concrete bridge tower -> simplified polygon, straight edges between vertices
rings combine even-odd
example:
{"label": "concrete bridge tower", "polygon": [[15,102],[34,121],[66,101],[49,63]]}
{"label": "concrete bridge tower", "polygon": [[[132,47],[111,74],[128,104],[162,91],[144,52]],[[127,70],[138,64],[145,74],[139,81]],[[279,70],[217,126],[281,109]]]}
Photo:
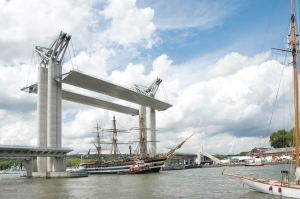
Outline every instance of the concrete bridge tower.
{"label": "concrete bridge tower", "polygon": [[[147,129],[147,126],[149,130],[150,128],[150,140],[149,138],[150,144],[150,156],[152,157],[156,155],[157,154],[156,139],[156,110],[152,108],[147,108],[147,110],[145,106],[140,106],[140,112],[139,110],[140,117],[143,117],[144,119],[144,128]],[[162,81],[160,78],[158,78],[148,87],[147,87],[135,84],[134,86],[137,92],[138,92],[147,96],[154,98],[155,95],[159,86]],[[147,131],[145,129],[144,133],[146,134]],[[147,144],[146,144],[145,143],[145,145],[147,150]],[[145,139],[147,136],[148,135],[145,135]],[[146,143],[147,143],[147,140],[146,139]],[[148,111],[148,115],[147,113]]]}
{"label": "concrete bridge tower", "polygon": [[[38,70],[38,98],[37,102],[38,122],[38,127],[37,146],[44,146],[56,148],[62,148],[61,119],[62,87],[61,83],[53,78],[62,74],[62,68],[61,63],[70,40],[71,36],[65,33],[61,32],[50,48],[36,46],[35,51],[41,61],[40,66]],[[52,157],[37,157],[37,168],[39,172],[44,172],[63,171],[62,164],[63,159]]]}

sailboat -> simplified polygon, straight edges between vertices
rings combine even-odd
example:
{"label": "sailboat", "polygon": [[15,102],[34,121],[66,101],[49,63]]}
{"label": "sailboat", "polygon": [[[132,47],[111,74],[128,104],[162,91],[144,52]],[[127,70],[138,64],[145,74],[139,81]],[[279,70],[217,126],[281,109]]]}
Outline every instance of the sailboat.
{"label": "sailboat", "polygon": [[289,177],[290,175],[289,171],[285,170],[281,171],[282,176],[282,180],[271,180],[259,179],[252,177],[233,174],[223,172],[222,175],[240,178],[243,179],[244,184],[248,185],[251,188],[257,191],[262,192],[267,194],[278,195],[287,197],[300,198],[300,176],[299,153],[299,109],[298,100],[299,102],[298,95],[298,67],[297,56],[299,51],[298,46],[298,35],[296,32],[296,27],[294,9],[294,2],[295,1],[291,0],[291,31],[290,36],[291,48],[286,50],[278,49],[283,51],[292,53],[293,61],[293,67],[294,89],[294,121],[295,129],[294,127],[295,157],[295,180],[292,182]]}
{"label": "sailboat", "polygon": [[[117,140],[117,132],[125,132],[128,130],[120,130],[116,128],[116,121],[114,116],[113,119],[113,128],[105,130],[109,132],[113,132],[113,137],[111,143],[105,142],[100,142],[100,132],[97,124],[97,143],[93,143],[97,151],[98,156],[98,160],[93,162],[84,162],[80,163],[80,167],[84,167],[87,170],[88,174],[112,174],[125,173],[129,171],[132,166],[137,162],[143,161],[143,165],[147,168],[147,172],[159,172],[161,168],[172,154],[184,144],[187,140],[193,136],[193,134],[187,138],[174,148],[167,153],[158,155],[151,157],[148,156],[146,152],[145,139],[145,135],[144,131],[146,130],[143,126],[139,138],[140,154],[134,156],[130,155],[129,157],[120,158],[117,153],[118,149],[118,144],[121,144]],[[111,161],[106,161],[102,160],[102,155],[101,144],[112,144],[112,156],[115,159]],[[140,120],[141,124],[143,119],[141,116]],[[136,127],[130,130],[138,130]]]}

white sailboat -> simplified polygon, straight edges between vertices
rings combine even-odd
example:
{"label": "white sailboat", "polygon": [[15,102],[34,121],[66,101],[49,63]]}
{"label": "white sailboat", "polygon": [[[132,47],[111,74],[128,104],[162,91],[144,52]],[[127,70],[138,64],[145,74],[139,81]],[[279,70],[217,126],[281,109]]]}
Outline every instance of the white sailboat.
{"label": "white sailboat", "polygon": [[269,180],[259,179],[252,177],[233,174],[227,173],[222,173],[223,175],[235,177],[242,178],[244,183],[253,189],[267,194],[278,195],[287,197],[300,198],[300,176],[299,153],[299,111],[298,100],[299,102],[298,95],[298,65],[297,58],[299,50],[297,43],[298,43],[297,39],[298,35],[296,32],[296,26],[294,10],[294,2],[295,1],[291,0],[291,31],[290,35],[291,41],[291,48],[283,51],[292,53],[293,61],[293,67],[294,89],[294,120],[295,126],[294,130],[295,150],[295,180],[290,182],[289,175],[289,171],[281,171],[282,179],[278,180]]}

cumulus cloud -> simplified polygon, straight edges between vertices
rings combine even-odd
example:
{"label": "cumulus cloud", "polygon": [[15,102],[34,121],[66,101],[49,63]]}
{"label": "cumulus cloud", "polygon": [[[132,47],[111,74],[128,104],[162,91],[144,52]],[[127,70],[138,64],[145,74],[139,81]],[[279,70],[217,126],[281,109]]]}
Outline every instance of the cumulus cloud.
{"label": "cumulus cloud", "polygon": [[113,82],[128,87],[132,87],[133,84],[139,84],[145,86],[149,85],[158,77],[164,79],[169,79],[172,75],[172,60],[169,60],[167,55],[163,54],[155,59],[154,60],[152,64],[152,69],[148,76],[145,73],[145,66],[142,64],[137,64],[129,63],[124,71],[122,71],[116,70],[112,72],[110,77],[109,79]]}
{"label": "cumulus cloud", "polygon": [[[291,124],[291,118],[288,117],[284,122],[279,118],[275,118],[271,121],[273,108],[277,97],[277,103],[287,100],[291,90],[289,89],[290,85],[291,67],[287,68],[275,61],[266,61],[261,64],[246,66],[240,69],[228,76],[218,77],[214,77],[206,81],[199,82],[192,84],[185,88],[180,87],[177,97],[173,97],[171,103],[175,106],[164,112],[157,114],[157,120],[160,121],[157,126],[171,136],[172,132],[183,132],[187,129],[203,136],[198,141],[207,147],[206,150],[215,151],[228,151],[227,146],[235,135],[240,140],[237,144],[236,150],[245,151],[251,144],[245,142],[250,140],[254,140],[264,146],[268,146],[268,142],[261,138],[261,136],[269,136],[272,132],[282,128],[283,123]],[[282,110],[289,110],[288,101],[287,101],[284,108],[282,103],[275,111],[278,115]],[[228,142],[221,143],[220,139],[226,135]],[[207,144],[207,140],[211,140],[212,147]],[[216,66],[223,59],[226,55],[216,62]],[[212,138],[217,139],[219,144],[214,143]],[[280,91],[276,97],[279,84],[280,86]],[[269,130],[268,128],[269,121],[271,125]],[[292,125],[285,128],[290,129]],[[198,144],[199,148],[202,145]]]}
{"label": "cumulus cloud", "polygon": [[29,62],[34,45],[47,47],[52,44],[48,41],[54,41],[61,30],[71,35],[76,35],[75,37],[79,44],[87,40],[88,27],[93,26],[95,22],[92,15],[91,6],[88,1],[74,1],[70,2],[65,0],[60,1],[56,0],[52,1],[41,1],[43,0],[25,1],[19,0],[7,1],[3,0],[0,4],[0,13],[1,11],[0,26],[1,31],[0,34],[0,48],[5,49],[0,56],[0,63],[5,64],[16,62]]}
{"label": "cumulus cloud", "polygon": [[29,144],[36,145],[36,100],[33,95],[28,95],[28,93],[22,92],[21,89],[26,86],[26,82],[28,78],[29,65],[19,65],[14,67],[8,67],[0,66],[0,106],[0,136],[1,134],[0,144],[12,144],[25,145]]}
{"label": "cumulus cloud", "polygon": [[222,76],[231,74],[239,70],[244,67],[253,65],[258,64],[268,59],[270,55],[270,51],[268,52],[259,54],[252,58],[249,58],[240,54],[236,52],[233,52],[227,55],[221,59],[215,64],[211,66],[209,66],[208,75],[209,77]]}
{"label": "cumulus cloud", "polygon": [[150,74],[149,76],[153,77],[159,77],[165,79],[170,79],[170,77],[172,77],[173,72],[172,65],[173,61],[169,59],[169,58],[166,54],[162,54],[164,55],[161,55],[154,60],[152,66],[153,64],[153,69]]}
{"label": "cumulus cloud", "polygon": [[105,36],[108,37],[111,41],[124,46],[129,47],[133,44],[140,44],[149,50],[153,45],[159,41],[158,37],[154,35],[156,29],[155,25],[152,21],[154,14],[154,10],[148,7],[140,9],[136,8],[136,0],[117,0],[115,1],[110,1],[103,11],[100,12],[106,19],[111,21],[109,27],[105,32]]}
{"label": "cumulus cloud", "polygon": [[114,50],[105,48],[91,54],[89,54],[86,52],[81,52],[77,55],[69,60],[68,62],[63,65],[63,72],[68,72],[71,70],[77,70],[96,75],[96,76],[106,78],[107,76],[106,70],[107,70],[106,64],[106,60],[116,55]]}

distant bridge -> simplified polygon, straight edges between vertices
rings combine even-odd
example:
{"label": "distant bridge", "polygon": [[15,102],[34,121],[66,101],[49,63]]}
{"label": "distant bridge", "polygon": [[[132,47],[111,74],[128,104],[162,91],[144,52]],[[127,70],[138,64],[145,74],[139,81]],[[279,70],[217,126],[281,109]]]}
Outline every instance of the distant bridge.
{"label": "distant bridge", "polygon": [[172,154],[168,161],[168,162],[165,163],[163,170],[176,169],[182,169],[186,167],[184,166],[191,165],[195,165],[195,160],[197,157],[198,161],[198,165],[199,164],[203,161],[204,161],[204,157],[206,157],[210,159],[215,164],[220,164],[221,162],[221,160],[207,153],[203,152],[199,152],[196,154],[180,153],[176,153]]}
{"label": "distant bridge", "polygon": [[36,160],[37,162],[37,157],[54,157],[58,163],[59,162],[62,166],[67,164],[67,159],[65,159],[67,153],[68,153],[74,150],[71,148],[61,148],[33,146],[29,146],[9,145],[0,145],[0,159],[18,159],[22,160],[26,169],[26,176],[28,177],[32,177],[32,172],[36,172],[37,171]]}
{"label": "distant bridge", "polygon": [[65,148],[67,147],[61,148],[47,147],[29,146],[9,145],[0,145],[0,159],[30,159],[34,157],[62,157],[74,150],[71,148]]}
{"label": "distant bridge", "polygon": [[202,155],[207,157],[213,161],[214,163],[218,164],[222,163],[220,162],[222,161],[217,158],[207,153],[203,152],[202,153],[200,151],[200,154],[202,154]]}

